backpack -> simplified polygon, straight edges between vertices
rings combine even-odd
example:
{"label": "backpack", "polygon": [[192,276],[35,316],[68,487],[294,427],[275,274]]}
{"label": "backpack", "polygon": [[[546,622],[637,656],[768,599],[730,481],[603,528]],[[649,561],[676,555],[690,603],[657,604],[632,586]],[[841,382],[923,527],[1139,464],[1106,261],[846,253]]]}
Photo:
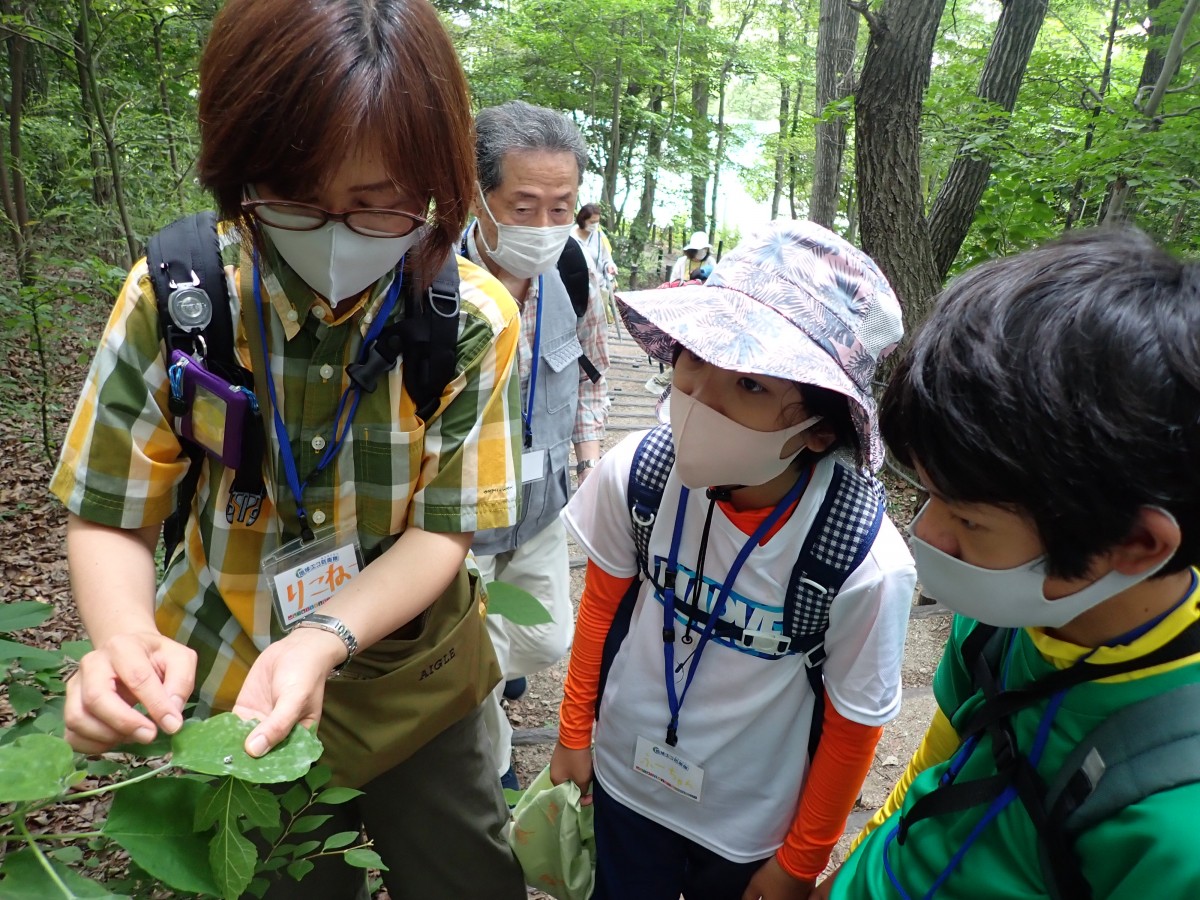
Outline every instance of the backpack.
{"label": "backpack", "polygon": [[[590,276],[583,248],[573,238],[568,238],[556,265],[557,269],[571,302],[572,308],[577,318],[582,318],[586,313],[590,298]],[[598,383],[603,376],[586,355],[581,354],[577,363],[591,382]],[[466,259],[468,246],[467,237],[470,227],[462,235],[458,254]]]}
{"label": "backpack", "polygon": [[[216,214],[210,211],[178,219],[150,238],[145,256],[157,303],[160,329],[169,359],[173,350],[200,354],[206,368],[231,383],[247,389],[253,397],[253,374],[238,363],[234,350],[234,328],[218,239]],[[450,254],[423,297],[413,288],[403,290],[404,316],[384,328],[376,340],[364,347],[360,359],[346,368],[349,378],[361,391],[373,392],[380,377],[393,368],[401,354],[404,359],[402,379],[421,419],[428,420],[436,410],[442,393],[455,374],[459,303],[459,281],[456,257]],[[236,468],[226,509],[227,522],[255,523],[263,494],[262,460],[266,444],[262,418],[256,402],[252,401],[253,415],[243,433],[243,464]],[[175,430],[191,463],[176,495],[176,507],[163,525],[164,567],[169,563],[182,536],[191,509],[205,452],[199,445],[183,436],[178,425]],[[191,329],[178,323],[172,312],[173,306],[196,290],[205,296],[212,313],[210,322]],[[178,418],[187,413],[186,404],[172,392],[171,411]]]}
{"label": "backpack", "polygon": [[[774,651],[803,654],[806,674],[815,699],[808,749],[811,761],[820,738],[824,708],[823,665],[826,658],[824,643],[832,603],[847,579],[869,552],[884,518],[885,501],[883,485],[876,479],[835,465],[832,480],[793,567],[784,604],[783,628]],[[628,631],[643,579],[654,580],[649,565],[649,542],[666,483],[674,463],[675,455],[670,425],[662,424],[647,432],[635,451],[628,481],[628,499],[640,574],[623,596],[603,648],[596,716],[611,666]],[[723,622],[714,624],[714,634],[721,635]],[[742,638],[745,646],[753,646],[752,639]]]}
{"label": "backpack", "polygon": [[999,689],[997,683],[1011,630],[978,623],[962,644],[962,655],[976,687],[983,690],[986,699],[966,722],[960,735],[962,742],[990,733],[999,774],[975,781],[942,785],[918,800],[900,820],[898,839],[902,843],[908,828],[921,819],[988,803],[1009,787],[1015,787],[1039,835],[1039,860],[1050,900],[1090,900],[1093,894],[1073,845],[1082,833],[1152,794],[1200,781],[1200,680],[1122,707],[1077,744],[1048,785],[1019,750],[1007,720],[1016,711],[1078,684],[1131,671],[1155,667],[1200,652],[1200,620],[1158,650],[1143,657],[1110,664],[1078,663],[1017,689]]}

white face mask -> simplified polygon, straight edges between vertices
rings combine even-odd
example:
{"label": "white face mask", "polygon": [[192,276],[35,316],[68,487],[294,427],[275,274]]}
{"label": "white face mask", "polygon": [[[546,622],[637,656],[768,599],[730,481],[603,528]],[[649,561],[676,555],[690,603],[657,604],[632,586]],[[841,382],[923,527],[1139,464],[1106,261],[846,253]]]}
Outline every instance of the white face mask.
{"label": "white face mask", "polygon": [[1056,628],[1065,625],[1084,613],[1154,575],[1169,561],[1170,556],[1147,571],[1133,575],[1112,570],[1091,584],[1073,594],[1054,600],[1044,599],[1043,588],[1046,572],[1045,557],[1039,557],[1022,565],[1007,569],[985,569],[964,562],[934,547],[914,534],[913,529],[925,513],[924,506],[909,526],[909,539],[923,593],[955,612],[988,625],[1007,628],[1028,627]]}
{"label": "white face mask", "polygon": [[314,231],[292,231],[259,223],[285,261],[311,288],[335,305],[342,300],[360,293],[396,267],[402,257],[420,238],[423,232],[420,228],[403,237],[377,238],[357,234],[342,223],[329,222]]}
{"label": "white face mask", "polygon": [[585,225],[585,230],[590,233],[595,233],[600,225],[593,222]]}
{"label": "white face mask", "polygon": [[782,456],[785,447],[791,439],[820,421],[820,416],[811,417],[795,426],[772,432],[756,431],[731,420],[679,390],[673,390],[670,399],[670,418],[676,455],[675,467],[684,486],[694,490],[714,486],[758,486],[782,474],[792,462],[798,450],[787,457]]}
{"label": "white face mask", "polygon": [[562,252],[573,228],[573,224],[543,227],[509,225],[497,222],[480,190],[480,197],[483,208],[497,229],[497,249],[488,245],[481,226],[478,231],[480,242],[497,265],[517,278],[530,278],[547,271],[554,266]]}

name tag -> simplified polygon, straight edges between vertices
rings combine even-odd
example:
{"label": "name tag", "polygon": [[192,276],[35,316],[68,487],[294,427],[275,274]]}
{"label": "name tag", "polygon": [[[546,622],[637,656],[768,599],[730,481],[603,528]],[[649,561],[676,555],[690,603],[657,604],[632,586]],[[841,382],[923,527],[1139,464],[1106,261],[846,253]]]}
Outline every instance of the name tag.
{"label": "name tag", "polygon": [[522,476],[522,484],[540,480],[544,477],[544,470],[547,451],[545,449],[524,451],[521,458]]}
{"label": "name tag", "polygon": [[635,749],[634,770],[651,778],[669,789],[697,802],[700,800],[704,773],[702,768],[679,754],[676,748],[653,742],[643,737],[638,737]]}
{"label": "name tag", "polygon": [[272,589],[274,613],[280,625],[287,630],[314,612],[334,595],[339,588],[358,574],[360,567],[359,558],[353,541],[342,544],[331,535],[323,540],[319,538],[306,547],[300,546],[298,541],[290,543],[262,563]]}

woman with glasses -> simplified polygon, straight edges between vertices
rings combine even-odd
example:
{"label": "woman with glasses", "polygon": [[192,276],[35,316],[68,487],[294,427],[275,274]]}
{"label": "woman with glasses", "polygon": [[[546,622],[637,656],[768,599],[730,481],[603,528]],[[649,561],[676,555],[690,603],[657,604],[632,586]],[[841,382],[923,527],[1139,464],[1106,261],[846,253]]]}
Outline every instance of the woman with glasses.
{"label": "woman with glasses", "polygon": [[[517,506],[513,443],[517,421],[516,383],[510,376],[518,339],[517,309],[499,282],[451,253],[466,221],[475,171],[466,81],[444,28],[427,0],[230,0],[216,19],[201,63],[199,179],[215,198],[236,362],[252,376],[243,401],[213,402],[221,384],[200,340],[193,354],[165,350],[153,286],[144,259],[128,275],[87,378],[51,488],[69,510],[67,546],[73,593],[94,647],[67,686],[66,735],[76,750],[92,753],[178,731],[184,717],[226,711],[257,721],[243,749],[260,757],[298,725],[318,727],[335,782],[364,792],[351,802],[308,811],[332,817],[306,840],[364,827],[389,869],[384,876],[392,898],[524,898],[523,879],[500,832],[508,818],[482,734],[479,705],[499,679],[474,578],[464,565],[474,530],[513,525]],[[431,329],[452,344],[445,386],[418,412],[412,374],[438,347],[387,364],[374,349],[423,303],[451,322]],[[298,885],[287,878],[273,885],[268,897],[365,898],[365,878],[335,857],[324,857]],[[154,550],[190,463],[181,431],[205,449],[181,541],[156,589]],[[234,432],[235,406],[261,422],[262,454],[235,440],[211,447]],[[261,469],[261,495],[235,489],[236,476]],[[185,297],[194,312],[212,299]]]}

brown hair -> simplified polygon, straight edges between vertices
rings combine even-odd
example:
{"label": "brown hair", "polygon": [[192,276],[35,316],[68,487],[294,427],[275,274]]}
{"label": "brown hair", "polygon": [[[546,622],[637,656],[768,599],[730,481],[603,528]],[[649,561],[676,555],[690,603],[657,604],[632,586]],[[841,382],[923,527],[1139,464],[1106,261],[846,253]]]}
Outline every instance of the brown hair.
{"label": "brown hair", "polygon": [[466,80],[451,41],[434,8],[425,0],[230,0],[217,16],[201,62],[199,109],[201,146],[197,167],[200,183],[214,194],[221,217],[245,223],[240,206],[247,183],[262,182],[283,197],[295,197],[321,184],[337,164],[361,148],[377,151],[397,184],[431,201],[431,229],[416,252],[421,283],[429,284],[438,264],[452,249],[466,223],[475,177],[473,126]]}

